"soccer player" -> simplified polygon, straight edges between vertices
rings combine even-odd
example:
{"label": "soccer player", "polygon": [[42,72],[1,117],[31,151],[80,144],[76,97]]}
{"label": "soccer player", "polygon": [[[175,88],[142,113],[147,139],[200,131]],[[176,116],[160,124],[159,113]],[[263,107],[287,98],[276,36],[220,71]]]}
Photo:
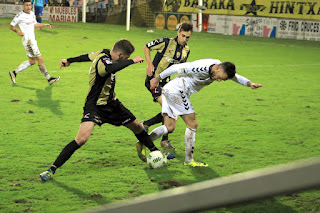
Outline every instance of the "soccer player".
{"label": "soccer player", "polygon": [[[24,0],[22,7],[23,7],[23,11],[17,14],[13,20],[10,25],[10,29],[15,32],[22,37],[22,43],[25,49],[28,59],[28,60],[21,63],[14,71],[10,71],[9,74],[13,83],[16,84],[16,78],[17,74],[30,66],[34,65],[37,61],[40,70],[47,80],[50,85],[60,80],[60,77],[55,78],[50,76],[47,70],[37,44],[35,38],[34,27],[46,27],[51,29],[51,24],[45,24],[39,23],[35,20],[33,12],[31,10],[31,0]],[[15,27],[18,23],[20,30]]]}
{"label": "soccer player", "polygon": [[[89,91],[85,102],[83,115],[78,133],[74,140],[67,144],[50,168],[46,171],[40,174],[40,178],[44,181],[49,180],[55,172],[57,168],[61,167],[71,156],[74,152],[87,142],[93,130],[95,125],[101,126],[102,124],[107,123],[117,126],[124,126],[131,130],[140,142],[136,144],[139,158],[146,163],[146,155],[145,146],[149,148],[150,151],[158,150],[141,124],[129,110],[120,102],[115,93],[116,73],[121,70],[130,65],[144,61],[144,59],[136,55],[133,59],[128,60],[128,59],[135,49],[131,42],[125,39],[122,39],[115,43],[112,50],[106,49],[66,59],[61,59],[60,68],[68,66],[72,63],[77,62],[81,62],[92,61],[89,77]],[[168,159],[175,157],[174,153],[167,155]]]}
{"label": "soccer player", "polygon": [[[177,33],[177,37],[173,38],[163,38],[152,41],[145,45],[144,49],[144,53],[147,63],[145,85],[151,93],[153,97],[153,101],[158,103],[162,106],[162,97],[161,99],[162,88],[170,79],[169,77],[161,80],[158,87],[153,89],[150,88],[150,80],[155,77],[156,77],[166,69],[172,65],[175,64],[186,62],[190,52],[189,46],[187,44],[192,35],[193,27],[192,23],[188,22],[183,22],[179,27]],[[143,126],[147,129],[151,126],[158,123],[163,122],[163,118],[161,113],[158,113],[157,115],[147,121],[143,121]],[[163,148],[170,149],[175,149],[168,139],[168,135],[164,135],[160,143]],[[158,51],[157,52],[152,62],[149,53],[154,50]]]}
{"label": "soccer player", "polygon": [[[34,8],[37,22],[40,23],[42,23],[42,19],[43,11],[44,1],[42,0],[32,0],[32,4],[34,4]],[[45,6],[48,7],[48,0],[45,0]]]}
{"label": "soccer player", "polygon": [[190,94],[199,92],[204,86],[209,85],[214,82],[224,81],[230,79],[238,83],[251,88],[255,89],[263,86],[252,82],[246,78],[236,73],[235,66],[232,62],[225,62],[221,63],[221,61],[216,59],[203,59],[198,61],[184,63],[171,66],[159,75],[151,80],[150,85],[150,89],[157,88],[162,79],[165,79],[175,73],[179,73],[176,77],[168,83],[162,88],[162,113],[164,117],[164,125],[161,126],[153,130],[150,134],[150,136],[153,141],[165,134],[173,132],[176,126],[177,116],[179,115],[184,121],[187,127],[186,127],[184,140],[185,144],[185,160],[184,165],[194,167],[205,167],[209,165],[201,162],[198,162],[193,159],[193,155],[195,143],[195,137],[198,124],[193,107],[190,101]]}

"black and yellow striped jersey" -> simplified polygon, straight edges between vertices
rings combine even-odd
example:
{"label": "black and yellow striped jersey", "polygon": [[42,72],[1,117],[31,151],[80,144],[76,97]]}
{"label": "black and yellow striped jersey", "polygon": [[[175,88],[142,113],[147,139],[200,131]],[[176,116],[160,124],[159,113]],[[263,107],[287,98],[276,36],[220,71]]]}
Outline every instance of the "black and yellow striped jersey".
{"label": "black and yellow striped jersey", "polygon": [[153,76],[153,77],[157,77],[159,74],[172,65],[175,64],[186,62],[190,52],[190,49],[188,45],[182,46],[179,45],[177,39],[179,38],[177,37],[173,38],[163,38],[157,39],[146,44],[146,46],[150,51],[155,50],[157,51],[153,61],[153,65],[155,69]]}
{"label": "black and yellow striped jersey", "polygon": [[67,61],[71,63],[76,62],[92,61],[92,63],[89,72],[89,89],[85,104],[85,108],[89,109],[94,108],[98,105],[106,105],[112,101],[116,99],[115,89],[116,77],[116,72],[134,63],[131,59],[129,60],[113,62],[110,53],[110,49],[104,49],[97,51],[82,55],[72,58],[68,58]]}

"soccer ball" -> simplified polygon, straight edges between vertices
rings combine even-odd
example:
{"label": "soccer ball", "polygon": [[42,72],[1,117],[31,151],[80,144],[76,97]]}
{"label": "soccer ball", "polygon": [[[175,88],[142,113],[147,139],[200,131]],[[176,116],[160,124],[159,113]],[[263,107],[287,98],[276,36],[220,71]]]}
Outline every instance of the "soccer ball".
{"label": "soccer ball", "polygon": [[167,159],[165,155],[160,151],[159,150],[157,151],[150,152],[150,153],[147,158],[147,163],[149,166],[151,168],[156,169],[154,168],[159,168],[166,165],[167,163]]}

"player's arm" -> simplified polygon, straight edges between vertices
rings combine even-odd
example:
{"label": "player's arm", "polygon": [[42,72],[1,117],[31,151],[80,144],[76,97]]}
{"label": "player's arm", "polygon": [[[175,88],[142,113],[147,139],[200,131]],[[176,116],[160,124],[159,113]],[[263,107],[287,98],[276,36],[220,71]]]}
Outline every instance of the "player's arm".
{"label": "player's arm", "polygon": [[71,63],[78,62],[86,62],[91,61],[89,57],[89,54],[83,54],[81,55],[65,59],[62,59],[60,63],[60,70],[63,66],[64,67],[70,66]]}
{"label": "player's arm", "polygon": [[152,75],[154,71],[154,66],[153,66],[150,54],[151,51],[150,50],[147,46],[148,45],[144,46],[144,54],[147,64],[146,73],[148,76],[152,76]]}
{"label": "player's arm", "polygon": [[51,29],[52,25],[51,27],[51,24],[38,23],[38,21],[34,26],[35,28],[39,28],[46,27],[50,29]]}
{"label": "player's arm", "polygon": [[103,60],[103,58],[100,59],[98,63],[98,69],[99,75],[104,76],[107,74],[114,73],[118,72],[119,71],[132,64],[144,62],[144,59],[138,56],[137,56],[132,59],[126,60],[116,61],[118,62],[113,63],[107,60]]}
{"label": "player's arm", "polygon": [[150,89],[154,89],[158,87],[161,80],[166,78],[176,73],[181,73],[186,70],[184,68],[186,63],[182,63],[184,64],[176,64],[171,66],[165,70],[156,77],[151,80],[150,83]]}
{"label": "player's arm", "polygon": [[15,27],[10,24],[10,29],[14,32],[21,36],[24,36],[24,33],[23,32],[19,30]]}
{"label": "player's arm", "polygon": [[263,86],[260,84],[251,82],[250,80],[236,73],[234,77],[230,80],[234,80],[233,81],[238,83],[244,86],[251,87],[253,89],[255,89]]}

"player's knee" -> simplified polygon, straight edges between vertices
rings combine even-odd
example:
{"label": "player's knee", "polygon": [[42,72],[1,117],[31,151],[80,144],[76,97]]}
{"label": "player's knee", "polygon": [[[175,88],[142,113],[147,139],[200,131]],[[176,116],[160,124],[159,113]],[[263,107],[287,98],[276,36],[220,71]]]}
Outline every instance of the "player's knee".
{"label": "player's knee", "polygon": [[77,135],[77,136],[75,140],[79,146],[81,146],[85,144],[88,140],[89,139],[89,135],[83,134],[81,135]]}
{"label": "player's knee", "polygon": [[172,133],[175,129],[175,126],[173,125],[170,125],[166,126],[168,130],[168,133]]}
{"label": "player's knee", "polygon": [[33,59],[29,59],[30,66],[31,65],[33,65],[37,62]]}

